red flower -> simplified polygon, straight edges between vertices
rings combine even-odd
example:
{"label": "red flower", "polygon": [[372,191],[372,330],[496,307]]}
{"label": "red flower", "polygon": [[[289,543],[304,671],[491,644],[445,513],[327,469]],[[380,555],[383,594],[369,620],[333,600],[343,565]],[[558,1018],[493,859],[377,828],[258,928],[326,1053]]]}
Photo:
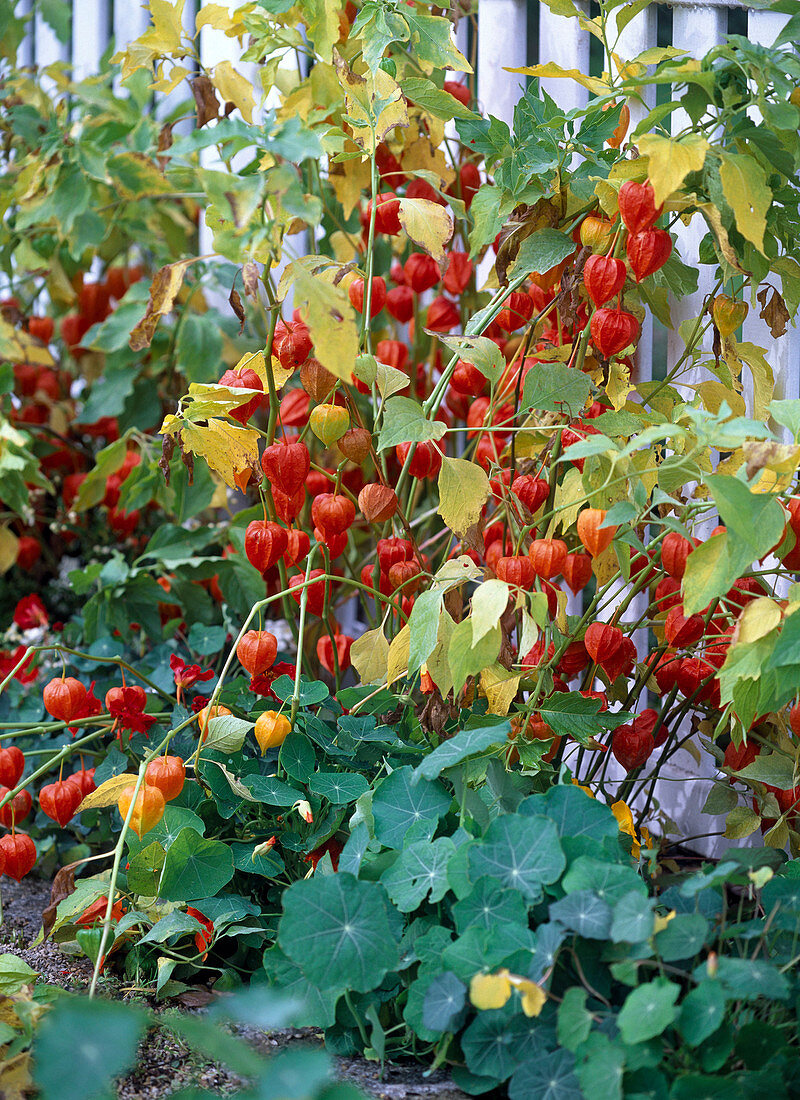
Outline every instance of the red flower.
{"label": "red flower", "polygon": [[197,909],[193,907],[189,906],[186,911],[188,915],[192,916],[203,926],[203,930],[196,933],[194,939],[195,944],[202,960],[206,958],[208,950],[213,938],[213,922]]}
{"label": "red flower", "polygon": [[38,595],[32,594],[22,598],[15,607],[13,622],[23,630],[27,630],[41,626],[47,626],[49,622],[47,611],[42,601]]}
{"label": "red flower", "polygon": [[329,852],[334,872],[338,870],[338,860],[343,847],[341,843],[336,839],[332,837],[306,855],[305,862],[311,863],[313,870],[316,870],[317,865],[322,857]]}
{"label": "red flower", "polygon": [[[108,902],[108,895],[103,895],[84,910],[82,914],[76,919],[75,923],[82,928],[90,928],[99,922],[104,921]],[[123,904],[121,899],[114,903],[111,916],[113,921],[119,921],[123,915]]]}
{"label": "red flower", "polygon": [[262,674],[252,677],[250,683],[250,690],[256,694],[262,695],[273,699],[277,699],[270,687],[276,679],[283,675],[288,675],[294,679],[295,666],[284,662],[279,662]]}
{"label": "red flower", "polygon": [[170,657],[170,666],[173,671],[174,678],[177,690],[177,700],[181,700],[182,691],[186,687],[190,687],[199,681],[209,681],[214,675],[213,669],[202,670],[198,664],[187,665],[178,655],[174,654]]}
{"label": "red flower", "polygon": [[[26,647],[18,646],[12,654],[7,651],[0,651],[0,680],[4,680],[11,672],[24,655]],[[31,654],[27,662],[15,673],[15,677],[20,683],[25,684],[33,682],[38,677],[38,671],[32,667],[35,654]]]}
{"label": "red flower", "polygon": [[156,717],[143,713],[148,699],[142,687],[137,686],[112,689],[106,695],[106,706],[110,715],[114,719],[121,740],[121,730],[132,732],[147,734],[152,724],[156,721]]}

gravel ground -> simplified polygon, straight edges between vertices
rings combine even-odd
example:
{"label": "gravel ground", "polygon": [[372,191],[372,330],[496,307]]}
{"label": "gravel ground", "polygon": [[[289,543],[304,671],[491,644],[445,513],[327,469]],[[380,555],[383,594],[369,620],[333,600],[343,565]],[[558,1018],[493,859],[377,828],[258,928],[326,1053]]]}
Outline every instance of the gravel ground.
{"label": "gravel ground", "polygon": [[[166,1028],[153,1028],[142,1042],[136,1068],[117,1084],[117,1100],[161,1100],[186,1087],[204,1088],[223,1097],[236,1095],[247,1083],[218,1063],[205,1061],[179,1041]],[[41,913],[50,900],[50,884],[30,877],[18,883],[3,877],[2,886],[3,919],[0,925],[0,953],[12,953],[21,957],[39,974],[40,980],[76,992],[85,990],[91,978],[92,966],[86,958],[65,955],[50,941],[35,947],[30,946],[41,928]],[[467,1096],[453,1085],[446,1073],[438,1071],[429,1078],[423,1077],[423,1067],[416,1063],[386,1065],[382,1078],[379,1065],[357,1058],[337,1059],[339,1076],[356,1084],[368,1093],[383,1100],[467,1100]],[[269,1032],[254,1028],[240,1028],[237,1032],[266,1056],[295,1043],[320,1046],[319,1033],[311,1029],[282,1029]]]}

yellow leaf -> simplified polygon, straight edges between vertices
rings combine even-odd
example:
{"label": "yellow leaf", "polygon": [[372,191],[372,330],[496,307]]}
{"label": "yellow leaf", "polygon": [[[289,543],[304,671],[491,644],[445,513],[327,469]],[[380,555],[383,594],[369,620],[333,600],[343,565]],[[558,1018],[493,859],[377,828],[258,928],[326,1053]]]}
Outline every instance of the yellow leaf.
{"label": "yellow leaf", "polygon": [[387,665],[387,686],[389,686],[396,680],[407,672],[410,649],[410,630],[408,624],[404,625],[389,645]]}
{"label": "yellow leaf", "polygon": [[592,570],[597,580],[598,587],[603,587],[615,576],[619,573],[619,564],[613,544],[605,549],[600,555],[592,558]]}
{"label": "yellow leaf", "polygon": [[21,329],[17,329],[6,321],[0,319],[0,357],[16,362],[24,362],[39,366],[51,366],[55,363],[48,349]]}
{"label": "yellow leaf", "polygon": [[547,995],[543,988],[528,979],[524,979],[513,983],[522,995],[521,1004],[524,1014],[529,1018],[539,1016],[547,1000]]}
{"label": "yellow leaf", "polygon": [[184,78],[190,75],[190,71],[184,67],[179,65],[174,65],[171,70],[168,76],[163,75],[163,64],[159,66],[158,79],[153,82],[149,87],[154,91],[164,95],[168,95],[175,90]]}
{"label": "yellow leaf", "polygon": [[717,241],[717,245],[725,260],[733,269],[742,273],[746,273],[740,264],[737,255],[730,243],[727,231],[722,222],[721,212],[711,203],[697,203],[697,208],[703,216]]}
{"label": "yellow leaf", "polygon": [[629,395],[635,388],[630,379],[630,367],[625,363],[619,360],[614,360],[610,363],[607,383],[605,389],[614,410],[619,411],[625,404]]}
{"label": "yellow leaf", "polygon": [[387,675],[389,648],[389,644],[383,633],[382,627],[367,631],[353,642],[350,653],[351,662],[358,674],[362,684],[369,684],[377,682],[384,682]]}
{"label": "yellow leaf", "polygon": [[430,255],[440,264],[446,257],[444,245],[452,238],[454,225],[452,214],[448,209],[430,200],[402,198],[399,201],[399,221],[411,240]]}
{"label": "yellow leaf", "polygon": [[249,81],[235,70],[229,61],[222,61],[215,66],[212,81],[225,102],[232,102],[238,109],[247,123],[253,123],[252,114],[255,104],[253,88]]}
{"label": "yellow leaf", "polygon": [[553,528],[553,535],[558,529],[566,531],[574,523],[581,508],[585,503],[586,494],[583,485],[581,472],[571,466],[566,472],[562,480],[557,482],[554,501],[554,508],[555,514]]}
{"label": "yellow leaf", "polygon": [[766,215],[772,203],[772,192],[767,184],[764,169],[750,156],[720,152],[720,177],[724,196],[733,211],[737,228],[741,234],[763,252],[764,235],[766,228]]}
{"label": "yellow leaf", "polygon": [[184,0],[175,0],[175,4],[168,0],[150,0],[149,8],[153,26],[141,36],[138,42],[160,54],[165,55],[177,53],[181,50],[181,42],[183,30],[182,23]]}
{"label": "yellow leaf", "polygon": [[204,458],[211,470],[217,472],[229,487],[236,488],[235,474],[247,467],[258,463],[259,456],[258,447],[260,436],[258,432],[217,418],[210,418],[204,426],[186,423],[181,432],[183,448]]}
{"label": "yellow leaf", "polygon": [[237,37],[245,33],[245,28],[242,22],[236,16],[230,16],[228,7],[215,3],[204,2],[196,18],[196,28],[198,32],[205,26],[210,26],[214,29],[224,32],[229,37]]}
{"label": "yellow leaf", "polygon": [[462,459],[444,457],[438,480],[438,488],[440,500],[437,513],[441,515],[446,525],[456,534],[463,535],[478,522],[483,506],[488,498],[490,490],[489,478],[483,469],[475,463]]}
{"label": "yellow leaf", "polygon": [[764,422],[768,416],[768,407],[773,398],[774,386],[774,377],[772,368],[765,358],[765,349],[748,342],[742,342],[735,345],[736,357],[745,363],[750,369],[753,381],[753,419]]}
{"label": "yellow leaf", "polygon": [[517,74],[534,76],[541,78],[567,78],[573,80],[596,95],[601,96],[607,95],[612,87],[605,81],[599,78],[588,76],[576,69],[564,69],[553,61],[548,63],[525,67],[511,68],[504,67],[504,71]]}
{"label": "yellow leaf", "polygon": [[486,696],[488,703],[488,713],[503,716],[507,715],[510,706],[517,694],[521,677],[521,673],[515,674],[511,673],[497,662],[480,673],[480,686]]}
{"label": "yellow leaf", "polygon": [[[7,1059],[0,1063],[0,1096],[5,1100],[25,1100],[33,1094],[34,1090],[31,1073],[31,1054],[27,1050],[21,1052],[11,1059]],[[15,1019],[19,1022],[19,1017],[15,1015]]]}
{"label": "yellow leaf", "polygon": [[631,837],[633,842],[632,849],[632,854],[634,858],[638,859],[640,852],[640,847],[639,840],[636,833],[631,810],[625,802],[621,800],[611,805],[612,812],[617,821],[620,831],[621,832]]}
{"label": "yellow leaf", "polygon": [[286,274],[293,281],[295,305],[309,328],[314,345],[314,357],[339,379],[349,383],[358,353],[359,336],[354,312],[345,289],[341,284],[334,286],[332,280],[335,274],[331,270],[313,275],[298,262],[292,264]]}
{"label": "yellow leaf", "polygon": [[0,576],[9,570],[16,563],[19,544],[19,539],[8,527],[2,526],[0,529]]}
{"label": "yellow leaf", "polygon": [[164,266],[155,275],[151,284],[149,302],[144,316],[131,332],[129,340],[129,345],[133,351],[140,351],[149,347],[160,319],[171,311],[183,281],[188,265],[196,261],[193,258]]}
{"label": "yellow leaf", "polygon": [[681,186],[688,173],[702,169],[709,146],[708,142],[702,135],[693,134],[679,140],[655,134],[646,134],[639,138],[638,147],[641,154],[649,158],[648,172],[654,191],[654,200],[657,207]]}
{"label": "yellow leaf", "polygon": [[772,632],[780,623],[782,619],[781,608],[771,599],[767,597],[760,597],[747,604],[740,615],[735,630],[733,640],[734,644],[754,642]]}
{"label": "yellow leaf", "polygon": [[723,402],[727,403],[734,416],[746,416],[745,402],[742,396],[717,380],[710,380],[696,384],[696,390],[700,395],[705,408],[714,414],[718,413]]}
{"label": "yellow leaf", "polygon": [[437,178],[439,188],[445,188],[454,182],[455,172],[448,164],[442,149],[434,146],[427,136],[421,135],[407,145],[402,155],[401,164],[404,172],[411,174],[418,172],[426,172],[433,173]]}
{"label": "yellow leaf", "polygon": [[792,445],[760,440],[748,440],[742,445],[741,452],[746,461],[746,476],[751,479],[758,474],[757,481],[750,487],[757,492],[781,492],[789,489],[793,481],[795,472],[800,464],[800,447]]}
{"label": "yellow leaf", "polygon": [[339,20],[340,4],[331,0],[305,0],[302,7],[307,23],[308,33],[314,44],[315,51],[325,62],[330,62],[332,57],[333,49],[339,38],[340,33]]}
{"label": "yellow leaf", "polygon": [[[262,382],[264,393],[268,393],[268,370],[263,350],[253,353],[248,353],[242,356],[235,366],[234,370],[242,370],[246,368],[254,370]],[[276,357],[271,356],[271,367],[274,385],[276,390],[280,390],[293,373],[293,369],[285,369]]]}
{"label": "yellow leaf", "polygon": [[[337,199],[342,206],[345,219],[349,219],[350,215],[360,201],[363,189],[370,187],[370,161],[365,158],[362,160],[352,159],[342,163],[334,163],[330,165],[328,179],[333,189]],[[351,243],[350,248],[351,258],[353,249]]]}
{"label": "yellow leaf", "polygon": [[85,810],[103,808],[116,804],[123,790],[127,787],[135,783],[138,778],[137,774],[124,773],[105,780],[97,789],[86,796],[78,807],[76,814]]}
{"label": "yellow leaf", "polygon": [[470,980],[470,1001],[475,1008],[482,1010],[498,1009],[504,1007],[511,995],[511,986],[507,971],[495,975],[489,974],[477,974]]}
{"label": "yellow leaf", "polygon": [[388,73],[381,69],[369,74],[366,79],[352,72],[341,57],[336,53],[335,60],[340,83],[345,93],[345,104],[348,122],[352,130],[353,139],[366,153],[371,153],[394,127],[408,127],[408,116],[405,101],[399,86]]}
{"label": "yellow leaf", "polygon": [[491,578],[478,586],[472,594],[471,608],[472,634],[473,644],[477,644],[488,632],[497,626],[508,605],[510,594],[510,587],[504,582],[495,578]]}
{"label": "yellow leaf", "polygon": [[656,914],[654,923],[653,936],[664,930],[676,915],[676,910],[672,910],[665,915]]}

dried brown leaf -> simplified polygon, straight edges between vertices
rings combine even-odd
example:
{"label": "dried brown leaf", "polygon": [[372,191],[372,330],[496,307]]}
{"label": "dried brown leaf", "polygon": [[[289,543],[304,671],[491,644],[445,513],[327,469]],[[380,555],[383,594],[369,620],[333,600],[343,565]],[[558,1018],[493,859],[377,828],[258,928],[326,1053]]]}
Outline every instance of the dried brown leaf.
{"label": "dried brown leaf", "polygon": [[199,75],[190,81],[196,105],[197,125],[200,129],[210,121],[218,118],[220,106],[213,83],[207,75]]}
{"label": "dried brown leaf", "polygon": [[51,885],[51,892],[49,904],[42,912],[43,941],[47,940],[52,930],[56,920],[58,904],[71,895],[75,889],[75,864],[61,868],[56,874]]}
{"label": "dried brown leaf", "polygon": [[[790,319],[790,314],[782,297],[776,289],[770,286],[763,286],[757,294],[757,298],[762,307],[760,315],[767,325],[773,338],[777,338],[785,334],[787,325]],[[767,301],[770,291],[772,296]]]}

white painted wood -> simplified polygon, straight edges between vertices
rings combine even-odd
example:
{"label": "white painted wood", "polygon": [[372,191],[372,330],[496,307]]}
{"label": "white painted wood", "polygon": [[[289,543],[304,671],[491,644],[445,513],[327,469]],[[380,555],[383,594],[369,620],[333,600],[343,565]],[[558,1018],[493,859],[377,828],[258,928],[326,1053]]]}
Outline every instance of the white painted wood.
{"label": "white painted wood", "polygon": [[[723,8],[679,7],[673,11],[673,45],[698,59],[723,40],[727,27],[727,11]],[[705,297],[713,287],[713,269],[703,265],[700,269],[698,291],[672,303],[672,317],[674,328],[668,333],[668,370],[677,363],[685,347],[678,330],[682,321],[698,316]],[[691,264],[697,255],[699,244],[706,232],[706,224],[697,213],[688,227],[678,223],[675,228],[681,253]],[[711,376],[705,369],[687,371],[680,379],[690,387]],[[689,124],[689,119],[681,109],[672,114],[672,132],[677,133]],[[710,353],[711,339],[710,333],[706,339],[703,349]]]}
{"label": "white painted wood", "polygon": [[478,10],[478,100],[483,111],[512,124],[514,107],[520,96],[520,86],[524,87],[526,77],[505,72],[505,68],[524,67],[527,63],[527,9],[525,0],[481,0]]}
{"label": "white painted wood", "polygon": [[69,45],[60,42],[55,33],[38,11],[34,16],[33,24],[34,28],[34,43],[33,60],[37,67],[42,68],[59,61],[65,61],[69,59]]}
{"label": "white painted wood", "polygon": [[[614,51],[623,61],[630,61],[645,51],[657,45],[657,6],[652,4],[636,16],[619,32]],[[645,90],[644,104],[631,100],[629,106],[631,117],[629,133],[655,104],[655,87],[650,87]],[[618,17],[625,10],[624,6],[618,10]],[[651,71],[655,66],[648,66]]]}
{"label": "white painted wood", "polygon": [[[22,66],[31,66],[34,62],[34,35],[32,32],[32,24],[30,19],[27,25],[27,32],[20,45],[18,52],[18,63]],[[15,13],[18,17],[29,16],[32,10],[32,0],[18,0],[15,9]]]}
{"label": "white painted wood", "polygon": [[[589,74],[589,34],[581,30],[576,19],[555,15],[544,4],[540,4],[539,22],[539,64],[554,62],[564,69],[575,69],[584,74]],[[547,78],[540,81],[540,86],[561,107],[566,110],[584,107],[588,101],[588,91],[570,79],[560,78]],[[588,15],[588,3],[576,0],[576,6]]]}
{"label": "white painted wood", "polygon": [[72,52],[73,75],[77,81],[98,73],[100,58],[109,46],[110,30],[110,6],[107,0],[82,0],[73,7]]}

